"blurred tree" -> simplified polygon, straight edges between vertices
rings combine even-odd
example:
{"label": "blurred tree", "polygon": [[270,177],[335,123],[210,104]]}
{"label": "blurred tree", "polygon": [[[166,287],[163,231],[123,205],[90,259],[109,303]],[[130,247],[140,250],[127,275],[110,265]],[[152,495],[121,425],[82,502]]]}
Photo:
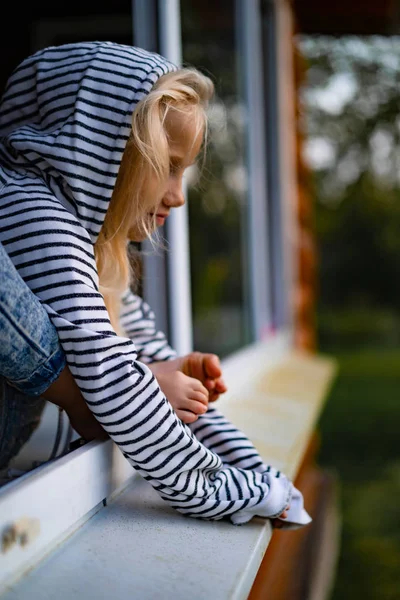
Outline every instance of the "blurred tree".
{"label": "blurred tree", "polygon": [[398,446],[400,362],[400,176],[400,38],[302,37],[297,44],[308,63],[307,76],[301,91],[301,124],[306,133],[305,157],[313,173],[319,278],[318,335],[321,349],[335,354],[339,365],[339,377],[320,421],[322,442],[319,463],[338,472],[341,482],[342,527],[341,548],[335,584],[331,599],[396,600],[399,596],[400,537],[396,526],[399,521],[400,460]]}
{"label": "blurred tree", "polygon": [[305,150],[306,158],[313,170],[316,199],[316,217],[320,256],[320,304],[327,306],[360,306],[398,308],[400,300],[400,52],[400,37],[339,38],[299,36],[297,45],[309,64],[305,86],[301,90],[301,122],[307,135]]}

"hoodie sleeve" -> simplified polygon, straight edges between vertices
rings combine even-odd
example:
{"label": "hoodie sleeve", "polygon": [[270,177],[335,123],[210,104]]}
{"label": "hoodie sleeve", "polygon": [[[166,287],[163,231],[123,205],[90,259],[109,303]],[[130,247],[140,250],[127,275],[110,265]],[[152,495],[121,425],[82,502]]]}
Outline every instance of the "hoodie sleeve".
{"label": "hoodie sleeve", "polygon": [[171,348],[164,333],[157,330],[155,320],[154,312],[144,300],[130,290],[127,290],[122,298],[121,307],[120,321],[122,328],[128,337],[134,342],[136,349],[138,358],[141,362],[148,363],[159,361],[166,361],[174,358],[178,355],[175,350]]}
{"label": "hoodie sleeve", "polygon": [[32,194],[19,194],[3,189],[0,232],[1,241],[22,277],[44,306],[56,328],[71,371],[91,411],[136,470],[156,489],[164,500],[186,516],[208,519],[231,518],[233,522],[244,523],[254,516],[273,517],[280,515],[291,499],[293,485],[285,478],[274,478],[273,485],[258,472],[223,465],[219,456],[205,447],[177,417],[148,367],[138,360],[136,347],[130,339],[117,336],[111,327],[103,299],[98,290],[98,280],[91,242],[86,231],[68,211],[45,195],[31,200]]}
{"label": "hoodie sleeve", "polygon": [[[262,472],[267,468],[256,449],[249,439],[230,422],[211,404],[206,414],[200,415],[197,421],[188,426],[197,439],[209,449],[218,454],[224,464]],[[176,357],[176,353],[169,345],[165,335],[156,328],[154,313],[148,304],[141,298],[129,290],[122,296],[121,322],[122,328],[135,345],[139,361],[147,363],[168,360]]]}

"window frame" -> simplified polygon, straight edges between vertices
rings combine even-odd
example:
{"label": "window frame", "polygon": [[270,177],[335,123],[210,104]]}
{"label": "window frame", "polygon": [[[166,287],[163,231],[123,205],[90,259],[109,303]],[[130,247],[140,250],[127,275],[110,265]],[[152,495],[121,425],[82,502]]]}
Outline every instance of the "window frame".
{"label": "window frame", "polygon": [[[238,67],[242,75],[241,92],[250,116],[245,143],[245,155],[249,184],[246,226],[246,253],[249,265],[245,297],[249,300],[251,343],[264,339],[283,329],[293,330],[291,303],[293,281],[296,275],[292,253],[294,230],[293,224],[287,225],[290,218],[290,208],[283,206],[283,200],[289,191],[282,172],[287,172],[288,163],[284,145],[280,141],[281,137],[288,138],[281,102],[285,95],[283,87],[288,84],[278,64],[286,60],[283,44],[279,42],[278,28],[283,32],[288,26],[285,13],[275,0],[235,0],[236,22],[240,58]],[[180,210],[172,212],[165,227],[165,237],[169,249],[155,254],[148,242],[143,245],[148,252],[144,257],[144,297],[155,311],[157,326],[166,333],[179,355],[193,350],[193,324],[191,304],[190,259],[188,232],[188,211],[186,203]],[[132,0],[135,25],[134,30],[134,43],[162,54],[179,66],[182,62],[182,53],[180,29],[180,0]]]}
{"label": "window frame", "polygon": [[[166,333],[172,346],[180,356],[186,354],[193,350],[190,268],[188,226],[188,211],[186,203],[179,211],[172,211],[166,224],[164,234],[168,248],[168,252],[160,250],[155,255],[149,242],[144,244],[144,249],[148,251],[144,256],[143,265],[145,275],[144,282],[144,297],[156,313],[157,326]],[[143,0],[133,0],[133,16],[136,23],[134,27],[134,43],[146,49],[158,52],[178,66],[182,64],[180,5],[180,0],[157,0],[150,2]],[[185,186],[184,193],[187,198],[187,191]],[[157,25],[163,23],[162,27]],[[163,274],[167,274],[165,279]]]}
{"label": "window frame", "polygon": [[248,208],[246,240],[249,264],[248,295],[250,305],[251,335],[253,341],[261,340],[271,331],[272,321],[270,260],[268,241],[270,226],[268,221],[269,195],[267,187],[268,155],[265,133],[265,114],[263,107],[265,94],[263,74],[262,35],[259,0],[236,0],[236,25],[240,58],[239,71],[242,77],[242,96],[245,102],[248,116],[245,154],[248,176]]}
{"label": "window frame", "polygon": [[[260,0],[237,0],[237,16],[243,27],[241,42],[243,50],[243,65],[247,67],[247,75],[243,82],[247,101],[252,110],[261,114],[266,91],[270,94],[270,111],[260,117],[263,126],[257,128],[253,112],[247,141],[251,192],[249,223],[249,236],[251,264],[249,287],[252,302],[253,340],[267,339],[271,322],[275,317],[277,328],[270,347],[279,339],[288,351],[292,345],[292,326],[289,297],[294,262],[289,251],[284,252],[284,245],[291,228],[284,225],[288,208],[278,210],[289,188],[284,185],[283,171],[294,166],[283,160],[286,151],[287,133],[281,138],[281,133],[289,127],[283,123],[283,111],[278,111],[284,90],[283,75],[278,76],[286,62],[279,37],[289,25],[277,2],[266,2],[272,12],[270,50],[275,49],[275,65],[270,65],[263,80],[261,51],[262,29]],[[4,542],[19,514],[39,523],[40,532],[28,534],[27,546],[5,554],[0,577],[0,593],[25,570],[36,565],[39,560],[105,505],[106,499],[121,492],[138,475],[111,441],[90,443],[30,472],[0,489],[0,527]],[[170,249],[166,256],[144,256],[145,274],[144,296],[159,313],[173,345],[180,355],[192,350],[192,328],[187,207],[173,213],[168,224],[167,238]],[[180,0],[132,0],[132,13],[136,24],[134,43],[153,49],[152,44],[157,43],[159,52],[177,64],[181,64]],[[277,114],[277,125],[267,140],[262,132],[268,132],[270,114]],[[275,235],[272,250],[268,247],[268,239],[276,226],[278,231]],[[272,313],[286,298],[286,304],[280,316]],[[156,22],[163,23],[158,41],[154,28]],[[271,261],[277,261],[275,277],[272,283]],[[279,167],[274,178],[274,156],[279,156]],[[245,355],[253,345],[238,350]],[[276,282],[280,271],[283,275],[279,287]],[[254,53],[258,53],[256,63],[250,65]],[[49,480],[54,494],[49,498]],[[155,278],[157,285],[146,283]],[[270,302],[275,293],[275,302]],[[267,185],[267,172],[270,178]]]}

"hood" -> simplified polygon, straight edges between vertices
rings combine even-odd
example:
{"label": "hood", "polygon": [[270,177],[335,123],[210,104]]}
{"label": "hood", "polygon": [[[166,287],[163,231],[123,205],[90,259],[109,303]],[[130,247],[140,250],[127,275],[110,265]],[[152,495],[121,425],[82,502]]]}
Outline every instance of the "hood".
{"label": "hood", "polygon": [[18,172],[18,178],[27,174],[40,177],[64,206],[76,215],[94,243],[98,237],[111,197],[125,145],[131,131],[131,116],[137,102],[147,95],[159,77],[177,68],[157,54],[133,47],[109,42],[86,42],[46,48],[25,59],[16,69],[10,78],[0,104],[0,156],[9,180],[11,173]]}

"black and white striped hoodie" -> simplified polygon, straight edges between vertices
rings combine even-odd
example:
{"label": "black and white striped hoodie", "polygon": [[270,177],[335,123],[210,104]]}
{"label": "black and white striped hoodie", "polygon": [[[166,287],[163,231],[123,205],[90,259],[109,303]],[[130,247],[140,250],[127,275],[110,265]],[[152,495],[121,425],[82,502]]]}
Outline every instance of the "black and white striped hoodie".
{"label": "black and white striped hoodie", "polygon": [[303,509],[301,496],[284,475],[264,465],[251,442],[213,408],[189,428],[178,419],[146,363],[171,358],[174,354],[163,335],[155,330],[154,315],[143,301],[128,290],[123,299],[123,325],[128,337],[118,337],[111,327],[99,286],[93,248],[108,208],[125,144],[130,132],[131,115],[137,102],[147,94],[159,77],[176,68],[157,54],[109,42],[90,42],[53,47],[42,50],[24,60],[10,78],[0,105],[0,240],[24,280],[44,306],[56,328],[71,371],[90,409],[130,462],[170,505],[189,516],[216,520],[228,516],[236,523],[246,522],[254,516],[273,517],[281,513],[295,492],[300,499],[300,507],[293,520],[304,524],[310,519]]}

